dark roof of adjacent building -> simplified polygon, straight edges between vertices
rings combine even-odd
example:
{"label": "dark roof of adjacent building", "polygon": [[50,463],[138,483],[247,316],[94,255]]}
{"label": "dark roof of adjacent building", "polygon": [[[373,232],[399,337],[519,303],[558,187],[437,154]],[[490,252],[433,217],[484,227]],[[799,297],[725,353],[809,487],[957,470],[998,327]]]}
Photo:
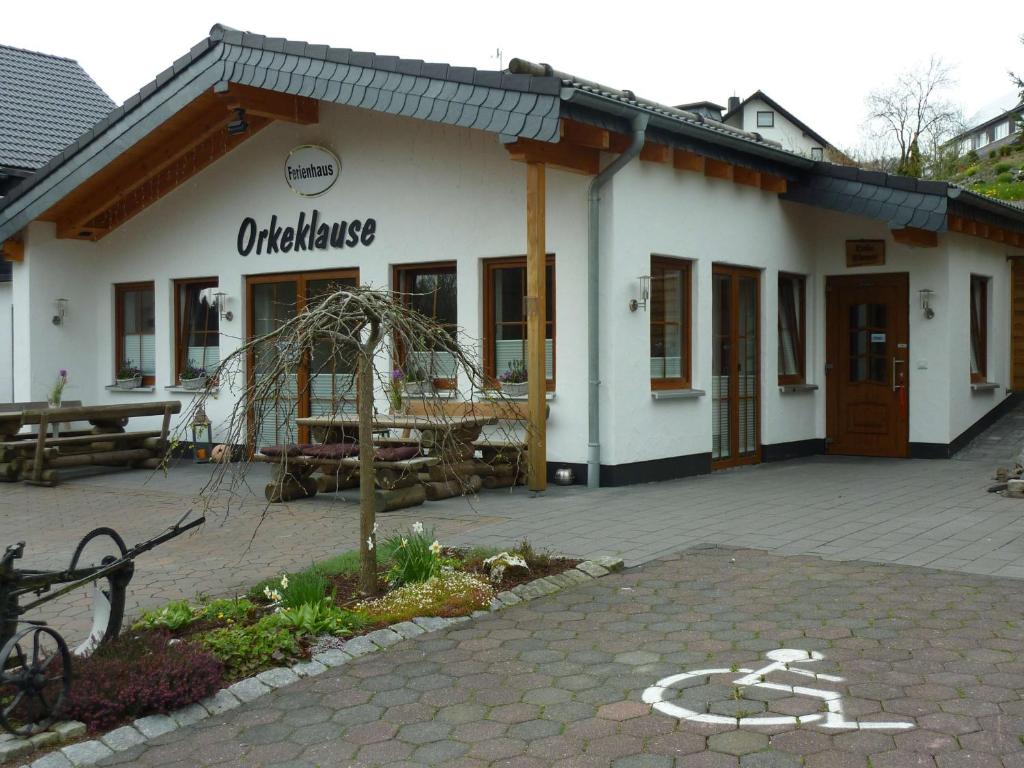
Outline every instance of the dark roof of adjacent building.
{"label": "dark roof of adjacent building", "polygon": [[776,101],[760,90],[757,90],[738,105],[724,114],[722,119],[726,121],[737,112],[741,112],[746,104],[753,100],[762,100],[800,129],[806,134],[825,147],[832,147],[831,143]]}
{"label": "dark roof of adjacent building", "polygon": [[[693,112],[672,107],[553,69],[548,65],[512,60],[507,71],[487,71],[261,36],[216,25],[206,37],[164,72],[83,134],[0,201],[0,241],[16,233],[203,93],[232,83],[271,90],[357,108],[490,132],[506,143],[526,139],[556,143],[560,138],[560,120],[567,117],[628,135],[635,116],[646,115],[648,140],[790,179],[788,200],[886,219],[894,226],[916,226],[936,230],[944,229],[947,206],[967,206],[1017,228],[1024,228],[1024,211],[942,182],[927,182],[839,167],[784,150],[778,143]],[[868,194],[883,196],[893,189],[886,202],[877,206],[859,203]]]}
{"label": "dark roof of adjacent building", "polygon": [[0,45],[0,168],[30,172],[37,170],[110,112],[114,104],[77,62],[67,58]]}

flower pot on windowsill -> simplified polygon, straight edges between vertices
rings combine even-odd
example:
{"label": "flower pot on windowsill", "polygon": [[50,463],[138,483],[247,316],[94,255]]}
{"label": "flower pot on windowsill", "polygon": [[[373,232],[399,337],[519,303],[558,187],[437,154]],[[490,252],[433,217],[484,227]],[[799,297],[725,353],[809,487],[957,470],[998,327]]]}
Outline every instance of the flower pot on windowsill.
{"label": "flower pot on windowsill", "polygon": [[203,389],[206,385],[208,377],[204,376],[199,376],[201,377],[189,378],[180,377],[180,385],[183,389],[190,390],[198,390]]}
{"label": "flower pot on windowsill", "polygon": [[528,395],[528,382],[524,381],[525,382],[501,382],[501,389],[504,394],[509,397],[522,397]]}
{"label": "flower pot on windowsill", "polygon": [[405,381],[404,388],[406,395],[416,397],[428,396],[434,394],[434,387],[433,382],[426,380],[413,382]]}
{"label": "flower pot on windowsill", "polygon": [[116,378],[116,388],[124,390],[129,390],[138,388],[142,386],[143,378],[141,374],[130,378]]}

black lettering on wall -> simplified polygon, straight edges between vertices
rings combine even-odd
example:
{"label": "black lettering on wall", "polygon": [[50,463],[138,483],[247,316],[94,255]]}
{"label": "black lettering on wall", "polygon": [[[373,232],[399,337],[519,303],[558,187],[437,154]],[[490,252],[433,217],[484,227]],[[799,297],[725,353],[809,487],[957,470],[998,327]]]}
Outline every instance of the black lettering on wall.
{"label": "black lettering on wall", "polygon": [[376,222],[374,218],[369,218],[365,221],[360,239],[360,242],[365,246],[370,246],[375,238]]}
{"label": "black lettering on wall", "polygon": [[240,226],[237,238],[237,246],[239,254],[244,257],[249,255],[252,251],[255,242],[257,226],[255,220],[250,217],[246,217]]}
{"label": "black lettering on wall", "polygon": [[336,249],[360,246],[369,246],[376,240],[377,222],[375,218],[344,220],[334,222],[322,221],[320,210],[314,209],[311,213],[299,212],[295,226],[281,226],[277,214],[271,215],[268,228],[259,229],[255,218],[247,216],[241,221],[236,240],[236,244],[239,255],[287,253],[291,252]]}
{"label": "black lettering on wall", "polygon": [[359,234],[362,224],[362,223],[359,219],[355,219],[350,224],[348,230],[348,237],[345,244],[351,247],[357,245],[359,241]]}

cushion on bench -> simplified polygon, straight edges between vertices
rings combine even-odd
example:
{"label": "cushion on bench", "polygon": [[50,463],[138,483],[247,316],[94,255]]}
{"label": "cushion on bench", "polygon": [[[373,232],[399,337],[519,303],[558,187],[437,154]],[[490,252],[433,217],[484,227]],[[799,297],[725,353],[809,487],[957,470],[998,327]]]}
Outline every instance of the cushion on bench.
{"label": "cushion on bench", "polygon": [[358,454],[358,445],[355,443],[336,443],[332,444],[308,445],[301,446],[301,454],[308,457],[330,459],[346,458]]}
{"label": "cushion on bench", "polygon": [[414,458],[419,455],[420,451],[419,447],[415,446],[396,446],[394,447],[378,447],[375,451],[375,460],[380,461],[401,461]]}
{"label": "cushion on bench", "polygon": [[259,452],[266,456],[273,458],[279,457],[283,455],[290,457],[294,457],[300,455],[304,447],[309,447],[311,444],[289,444],[285,445],[275,445],[262,447]]}

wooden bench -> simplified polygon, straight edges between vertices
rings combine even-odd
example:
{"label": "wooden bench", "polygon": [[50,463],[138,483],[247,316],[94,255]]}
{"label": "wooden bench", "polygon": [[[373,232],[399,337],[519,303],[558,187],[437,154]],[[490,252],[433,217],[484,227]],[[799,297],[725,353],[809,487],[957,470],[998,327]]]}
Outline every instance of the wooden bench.
{"label": "wooden bench", "polygon": [[[162,460],[167,448],[171,416],[180,412],[181,402],[176,400],[149,403],[48,408],[24,410],[22,414],[22,425],[38,426],[36,439],[22,444],[32,445],[31,450],[21,449],[17,462],[18,477],[33,485],[54,486],[60,481],[60,470],[86,466],[119,466],[156,468]],[[88,421],[92,426],[92,432],[61,437],[48,437],[48,426],[54,422]],[[130,419],[148,416],[163,416],[161,430],[131,431],[124,430]],[[0,477],[6,473],[0,465]],[[12,471],[8,466],[6,475]]]}

